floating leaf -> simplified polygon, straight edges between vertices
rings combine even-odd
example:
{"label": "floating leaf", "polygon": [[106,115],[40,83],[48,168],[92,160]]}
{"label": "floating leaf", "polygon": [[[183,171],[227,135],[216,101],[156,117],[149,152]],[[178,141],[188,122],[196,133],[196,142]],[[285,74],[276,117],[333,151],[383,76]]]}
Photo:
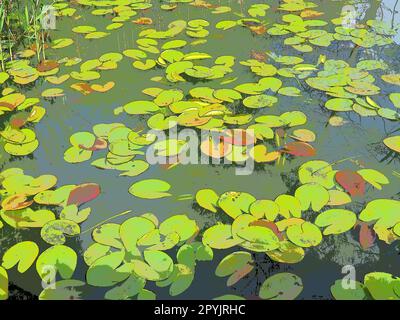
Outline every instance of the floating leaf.
{"label": "floating leaf", "polygon": [[27,271],[32,265],[36,259],[39,253],[39,247],[34,242],[30,241],[25,241],[18,243],[13,246],[6,251],[3,256],[2,266],[6,269],[10,269],[18,263],[18,272],[23,273]]}
{"label": "floating leaf", "polygon": [[340,280],[336,280],[334,284],[335,285],[332,285],[330,289],[333,297],[337,300],[366,300],[367,296],[365,288],[363,284],[359,282],[352,280],[348,280],[352,282],[350,283],[349,284],[347,280],[344,287],[344,283],[343,285],[344,280],[342,279]]}
{"label": "floating leaf", "polygon": [[67,201],[67,205],[75,204],[75,205],[79,206],[96,198],[100,195],[101,190],[99,185],[94,183],[89,183],[85,184],[82,184],[77,186],[73,189],[72,189],[70,193]]}
{"label": "floating leaf", "polygon": [[143,114],[148,114],[159,111],[160,109],[158,105],[153,102],[149,101],[134,101],[123,106],[125,112],[132,115]]}
{"label": "floating leaf", "polygon": [[356,172],[354,172],[347,170],[342,170],[344,171],[340,171],[336,172],[335,177],[336,181],[352,196],[360,196],[364,195],[365,191],[365,181],[361,175]]}
{"label": "floating leaf", "polygon": [[279,273],[271,276],[264,281],[260,289],[260,298],[270,300],[292,300],[296,298],[303,290],[303,286],[301,278],[291,273]]}
{"label": "floating leaf", "polygon": [[8,289],[9,285],[8,280],[8,276],[7,272],[4,268],[0,266],[0,300],[7,300],[8,298],[8,294],[9,290]]}
{"label": "floating leaf", "polygon": [[73,40],[69,38],[64,38],[60,39],[57,39],[53,41],[52,49],[60,49],[71,45],[72,43],[73,45]]}
{"label": "floating leaf", "polygon": [[144,257],[146,262],[138,260],[133,260],[133,271],[139,276],[145,279],[152,281],[157,281],[165,279],[170,275],[173,269],[173,262],[171,258],[165,253],[161,251],[144,251]]}
{"label": "floating leaf", "polygon": [[203,235],[203,243],[208,246],[212,248],[219,249],[224,249],[232,247],[244,241],[240,239],[232,239],[231,225],[225,225],[219,224],[214,226],[213,226],[205,231]]}
{"label": "floating leaf", "polygon": [[397,224],[396,223],[400,222],[400,201],[389,199],[376,199],[368,203],[364,210],[362,210],[360,214],[359,219],[366,222],[377,221],[375,224],[375,228],[377,227],[386,228],[390,228]]}
{"label": "floating leaf", "polygon": [[215,192],[214,190],[210,189],[201,189],[203,190],[199,190],[196,194],[196,200],[199,205],[204,208],[212,212],[217,212],[217,204],[219,197]]}
{"label": "floating leaf", "polygon": [[181,241],[185,241],[194,236],[198,232],[198,228],[196,223],[194,220],[190,220],[186,215],[175,215],[165,220],[160,224],[159,229],[160,233],[164,235],[175,233],[179,235]]}
{"label": "floating leaf", "polygon": [[304,249],[295,245],[289,241],[285,240],[280,242],[279,248],[276,249],[271,251],[266,252],[266,253],[272,260],[283,263],[287,263],[291,264],[300,262],[304,258],[305,254]]}
{"label": "floating leaf", "polygon": [[46,288],[41,292],[39,296],[39,300],[77,300],[82,299],[82,292],[78,288],[85,286],[85,282],[78,280],[70,279],[72,280],[63,280],[55,282],[54,286],[50,286]]}
{"label": "floating leaf", "polygon": [[252,225],[242,229],[237,232],[237,236],[249,242],[251,244],[243,246],[247,246],[252,250],[258,252],[263,252],[273,250],[279,248],[279,239],[275,233],[272,229],[263,225]]}
{"label": "floating leaf", "polygon": [[66,243],[66,238],[64,234],[71,236],[77,236],[80,232],[80,228],[78,224],[73,221],[67,220],[55,220],[49,222],[42,227],[41,232],[41,236],[43,240],[50,244],[55,245],[60,245]]}
{"label": "floating leaf", "polygon": [[360,222],[362,223],[359,223],[360,227],[359,237],[359,241],[362,248],[365,250],[369,248],[374,244],[375,240],[375,233],[372,228],[371,229],[367,223]]}
{"label": "floating leaf", "polygon": [[343,233],[349,230],[356,224],[357,218],[355,214],[351,211],[343,209],[332,209],[323,212],[318,215],[315,221],[315,224],[320,227],[326,227],[323,232],[324,235],[334,234],[338,234]]}
{"label": "floating leaf", "polygon": [[400,108],[400,93],[391,93],[389,96],[389,98],[393,104],[396,108]]}
{"label": "floating leaf", "polygon": [[168,192],[170,188],[170,184],[162,180],[156,179],[146,179],[148,180],[143,180],[135,183],[129,188],[129,192],[133,195],[140,198],[149,199],[156,199],[171,196]]}
{"label": "floating leaf", "polygon": [[316,150],[309,144],[305,142],[291,142],[284,145],[284,152],[288,153],[295,156],[311,157],[316,155]]}
{"label": "floating leaf", "polygon": [[[57,271],[63,279],[67,279],[71,278],[75,270],[77,263],[77,255],[74,250],[66,246],[62,245],[55,245],[42,252],[36,262],[36,269],[39,275],[43,280],[49,273],[53,275],[53,271]],[[46,278],[47,281],[51,279]]]}
{"label": "floating leaf", "polygon": [[251,108],[256,108],[271,107],[279,100],[275,97],[271,96],[263,94],[264,95],[255,95],[248,97],[243,100],[243,103],[246,107]]}
{"label": "floating leaf", "polygon": [[388,83],[396,85],[400,85],[400,74],[389,74],[387,75],[383,75],[381,76],[382,80],[383,80]]}
{"label": "floating leaf", "polygon": [[309,183],[303,185],[296,189],[295,197],[300,200],[302,211],[308,210],[311,205],[312,210],[316,212],[320,211],[324,206],[328,204],[329,198],[329,194],[327,190],[319,184],[313,183]]}
{"label": "floating leaf", "polygon": [[329,196],[329,200],[328,205],[335,206],[347,204],[351,202],[352,200],[350,196],[345,192],[338,190],[328,190]]}
{"label": "floating leaf", "polygon": [[280,214],[285,217],[288,218],[291,216],[296,217],[301,217],[301,205],[300,201],[296,198],[290,195],[288,195],[282,194],[284,195],[280,195],[275,199],[275,203],[278,205]]}
{"label": "floating leaf", "polygon": [[78,26],[73,28],[72,27],[72,31],[76,33],[85,34],[90,33],[96,31],[96,28],[91,26]]}
{"label": "floating leaf", "polygon": [[326,108],[333,111],[351,111],[354,102],[350,99],[339,98],[335,98],[327,101],[325,105]]}
{"label": "floating leaf", "polygon": [[375,300],[400,300],[399,294],[400,286],[400,279],[388,273],[382,272],[373,272],[365,275],[364,280],[364,284],[366,288],[371,295]]}
{"label": "floating leaf", "polygon": [[334,179],[335,171],[333,171],[332,166],[328,163],[324,161],[316,160],[307,162],[300,167],[298,173],[300,182],[304,184],[307,183],[313,182],[317,183],[321,185],[327,189],[331,189],[334,185]]}
{"label": "floating leaf", "polygon": [[294,130],[291,136],[293,138],[300,141],[307,142],[311,142],[315,141],[316,137],[314,133],[311,131],[307,129],[298,129]]}
{"label": "floating leaf", "polygon": [[317,226],[309,222],[305,222],[301,224],[293,225],[289,226],[286,233],[290,241],[299,246],[304,247],[308,247],[317,246],[322,240],[322,234]]}
{"label": "floating leaf", "polygon": [[126,279],[130,276],[132,267],[128,268],[122,264],[124,255],[124,251],[115,251],[97,259],[88,269],[86,275],[86,280],[88,284],[99,287],[106,287],[114,285]]}
{"label": "floating leaf", "polygon": [[121,284],[115,287],[110,290],[105,294],[105,298],[111,300],[126,300],[135,296],[139,294],[144,287],[146,283],[145,279],[138,277],[134,275],[132,275]]}
{"label": "floating leaf", "polygon": [[226,192],[219,197],[218,206],[227,214],[233,218],[235,218],[244,212],[248,214],[250,206],[256,199],[253,196],[247,193],[241,192]]}
{"label": "floating leaf", "polygon": [[390,149],[398,153],[400,153],[400,136],[394,136],[386,138],[383,141],[386,146]]}
{"label": "floating leaf", "polygon": [[279,213],[279,207],[274,201],[270,200],[258,200],[254,202],[251,205],[249,210],[252,215],[258,218],[262,218],[264,215],[267,220],[274,221]]}
{"label": "floating leaf", "polygon": [[357,171],[357,172],[364,180],[372,185],[379,190],[383,189],[382,188],[381,184],[386,184],[390,183],[386,176],[379,172],[379,171],[371,169],[362,169]]}

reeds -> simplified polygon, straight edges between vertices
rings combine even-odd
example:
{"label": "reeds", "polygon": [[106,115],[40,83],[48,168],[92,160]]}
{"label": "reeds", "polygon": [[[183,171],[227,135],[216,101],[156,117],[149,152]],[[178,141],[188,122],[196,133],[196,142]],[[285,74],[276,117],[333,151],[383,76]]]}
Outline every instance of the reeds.
{"label": "reeds", "polygon": [[5,71],[6,61],[14,59],[16,50],[34,44],[38,62],[41,58],[45,59],[45,45],[44,47],[45,36],[44,32],[41,28],[42,10],[45,0],[0,0],[0,49],[1,69]]}

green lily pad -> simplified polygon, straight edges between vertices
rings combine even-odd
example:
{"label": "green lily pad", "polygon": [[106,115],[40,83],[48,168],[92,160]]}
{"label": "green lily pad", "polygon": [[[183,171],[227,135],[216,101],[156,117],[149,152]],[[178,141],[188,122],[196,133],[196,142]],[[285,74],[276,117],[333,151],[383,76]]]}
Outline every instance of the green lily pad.
{"label": "green lily pad", "polygon": [[55,282],[55,286],[50,286],[42,291],[39,296],[39,300],[70,300],[75,299],[77,300],[82,298],[82,291],[78,290],[85,285],[85,282],[78,280],[71,279],[69,280],[63,280]]}
{"label": "green lily pad", "polygon": [[394,276],[388,273],[382,272],[372,272],[365,275],[364,280],[364,284],[366,288],[371,295],[375,300],[400,300],[400,294],[399,296],[400,288],[400,278]]}
{"label": "green lily pad", "polygon": [[68,220],[55,220],[49,222],[45,224],[40,232],[40,234],[43,240],[52,245],[64,244],[66,240],[64,233],[70,236],[75,236],[79,234],[81,230],[80,230],[79,226],[76,222]]}
{"label": "green lily pad", "polygon": [[29,241],[25,241],[18,243],[13,246],[4,253],[3,257],[2,266],[6,269],[10,269],[18,263],[18,272],[23,273],[27,271],[32,265],[36,259],[39,253],[39,248],[35,242]]}
{"label": "green lily pad", "polygon": [[385,138],[383,141],[384,144],[390,149],[398,153],[400,153],[400,136],[390,136],[392,137]]}
{"label": "green lily pad", "polygon": [[286,233],[290,241],[297,245],[301,247],[308,247],[317,246],[322,240],[322,235],[318,227],[310,222],[305,222],[301,224],[293,225],[289,226]]}
{"label": "green lily pad", "polygon": [[0,84],[2,84],[6,82],[9,78],[9,74],[5,72],[0,72]]}
{"label": "green lily pad", "polygon": [[400,220],[400,201],[389,199],[376,199],[368,203],[364,210],[362,210],[359,216],[359,219],[366,222],[376,221],[375,227],[387,228],[385,229],[390,228],[397,224]]}
{"label": "green lily pad", "polygon": [[244,212],[248,214],[250,206],[256,199],[251,195],[247,193],[241,192],[226,192],[220,196],[218,202],[218,206],[227,214],[231,217],[235,218]]}
{"label": "green lily pad", "polygon": [[324,235],[334,234],[338,234],[343,233],[351,229],[355,225],[357,220],[357,216],[351,211],[343,209],[332,209],[323,212],[318,215],[315,221],[315,224],[320,227],[326,227],[323,232]]}
{"label": "green lily pad", "polygon": [[119,224],[111,223],[105,223],[107,224],[102,224],[102,225],[93,230],[92,235],[93,240],[102,245],[115,248],[122,249],[123,245],[120,239],[120,226]]}
{"label": "green lily pad", "polygon": [[337,300],[367,300],[367,297],[366,290],[363,284],[359,282],[355,281],[353,281],[353,286],[345,287],[343,285],[343,280],[336,280],[334,284],[330,288],[332,296]]}
{"label": "green lily pad", "polygon": [[234,239],[232,236],[231,225],[218,224],[218,225],[213,226],[205,231],[203,235],[203,243],[208,246],[212,248],[219,249],[225,249],[230,248],[243,242],[243,240],[238,238]]}
{"label": "green lily pad", "polygon": [[122,264],[125,252],[123,251],[115,251],[97,259],[88,269],[86,275],[86,279],[87,283],[93,286],[100,287],[108,287],[116,284],[123,281],[129,277],[132,272],[132,266]]}
{"label": "green lily pad", "polygon": [[351,111],[354,103],[351,99],[338,98],[334,98],[327,101],[325,105],[326,108],[333,111]]}
{"label": "green lily pad", "polygon": [[261,226],[249,226],[242,229],[237,232],[237,236],[249,242],[249,245],[243,244],[244,247],[249,247],[252,251],[259,252],[263,252],[273,250],[279,248],[279,239],[273,231],[269,228]]}
{"label": "green lily pad", "polygon": [[167,197],[172,196],[168,192],[171,187],[170,184],[162,180],[156,179],[146,179],[148,180],[143,180],[135,183],[129,188],[129,192],[133,195],[140,198],[147,199],[155,199]]}
{"label": "green lily pad", "polygon": [[96,28],[91,26],[78,26],[73,28],[72,27],[72,31],[76,33],[85,34],[86,34],[96,31]]}
{"label": "green lily pad", "polygon": [[199,190],[196,194],[196,200],[199,205],[207,210],[208,210],[215,213],[217,211],[216,207],[218,206],[218,201],[219,197],[214,190],[210,189],[201,189],[203,190]]}
{"label": "green lily pad", "polygon": [[134,275],[132,275],[122,283],[111,289],[105,294],[105,298],[111,300],[126,300],[135,296],[139,294],[144,287],[146,283],[145,279],[138,277]]}
{"label": "green lily pad", "polygon": [[327,189],[330,189],[335,185],[334,178],[336,171],[333,170],[331,165],[327,162],[318,160],[313,160],[315,161],[310,161],[303,164],[299,169],[298,173],[300,182],[303,184],[310,183],[315,183],[319,184]]}
{"label": "green lily pad", "polygon": [[175,215],[165,220],[160,224],[159,228],[160,234],[167,235],[175,233],[179,235],[180,241],[185,241],[189,239],[195,235],[198,231],[197,225],[195,221],[190,219],[185,215]]}
{"label": "green lily pad", "polygon": [[258,200],[254,202],[250,206],[249,210],[251,214],[255,217],[259,219],[263,218],[265,216],[266,219],[270,221],[274,221],[279,213],[279,206],[274,201],[270,200]]}
{"label": "green lily pad", "polygon": [[281,263],[285,263],[292,264],[297,263],[303,260],[305,253],[303,248],[296,245],[289,241],[285,240],[280,242],[279,248],[266,252],[267,255],[273,260]]}
{"label": "green lily pad", "polygon": [[237,251],[225,257],[218,265],[215,271],[216,276],[221,277],[225,277],[230,275],[241,269],[253,261],[253,259],[250,253],[248,252],[241,251]]}
{"label": "green lily pad", "polygon": [[276,274],[266,279],[262,285],[259,294],[260,298],[270,300],[293,300],[302,292],[303,288],[303,284],[301,278],[291,273],[284,272]]}
{"label": "green lily pad", "polygon": [[243,103],[246,107],[251,108],[256,108],[271,107],[279,100],[275,97],[263,94],[261,95],[255,95],[248,97],[243,100]]}
{"label": "green lily pad", "polygon": [[7,272],[4,268],[0,266],[0,300],[7,300],[8,298],[8,294],[9,290],[8,289],[9,285],[8,280],[8,276]]}
{"label": "green lily pad", "polygon": [[62,39],[57,39],[53,41],[52,49],[59,49],[64,48],[73,44],[74,41],[72,39],[68,38],[60,38]]}
{"label": "green lily pad", "polygon": [[328,204],[329,200],[329,194],[327,190],[322,186],[318,184],[314,183],[309,183],[303,185],[296,189],[295,197],[300,200],[302,211],[308,210],[311,205],[313,211],[317,212],[323,208],[324,206]]}
{"label": "green lily pad", "polygon": [[125,112],[132,115],[145,114],[151,114],[151,113],[159,111],[160,109],[154,102],[148,101],[133,101],[123,106]]}
{"label": "green lily pad", "polygon": [[389,184],[389,181],[387,177],[383,174],[376,170],[372,169],[362,169],[357,171],[358,174],[362,176],[363,179],[372,185],[379,190],[381,190],[383,185]]}
{"label": "green lily pad", "polygon": [[55,245],[45,250],[39,257],[36,262],[36,269],[40,277],[43,279],[49,280],[47,276],[49,272],[53,275],[51,268],[58,272],[63,279],[67,279],[71,278],[75,270],[77,263],[77,255],[74,250],[66,246],[62,245]]}
{"label": "green lily pad", "polygon": [[282,194],[284,195],[280,195],[275,199],[275,203],[278,205],[279,209],[279,213],[283,216],[287,218],[291,216],[296,217],[301,217],[301,213],[302,209],[301,207],[301,203],[297,198],[290,195],[288,195]]}

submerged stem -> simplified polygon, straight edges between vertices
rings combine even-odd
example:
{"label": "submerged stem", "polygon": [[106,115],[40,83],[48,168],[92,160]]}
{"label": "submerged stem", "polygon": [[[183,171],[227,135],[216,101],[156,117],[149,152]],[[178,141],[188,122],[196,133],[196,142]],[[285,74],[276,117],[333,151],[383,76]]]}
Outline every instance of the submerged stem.
{"label": "submerged stem", "polygon": [[354,156],[350,157],[335,161],[335,162],[330,163],[327,165],[323,167],[316,170],[317,171],[312,172],[312,174],[314,174],[330,166],[332,166],[349,160],[360,157],[362,155],[357,155],[359,156]]}
{"label": "submerged stem", "polygon": [[126,210],[128,211],[125,211],[110,217],[104,220],[89,228],[83,231],[78,235],[80,235],[84,234],[96,228],[105,223],[118,217],[123,216],[127,214],[131,213],[131,210]]}

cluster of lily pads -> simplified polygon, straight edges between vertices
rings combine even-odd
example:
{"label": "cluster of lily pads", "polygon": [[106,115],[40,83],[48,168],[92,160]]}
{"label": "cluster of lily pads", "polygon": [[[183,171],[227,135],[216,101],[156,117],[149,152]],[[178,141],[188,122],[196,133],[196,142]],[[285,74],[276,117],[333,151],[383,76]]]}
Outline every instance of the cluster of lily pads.
{"label": "cluster of lily pads", "polygon": [[368,20],[365,25],[355,25],[354,28],[344,27],[343,24],[343,16],[332,20],[335,25],[339,25],[335,29],[335,33],[333,36],[335,40],[344,41],[351,41],[357,46],[366,48],[370,48],[376,45],[379,46],[384,46],[393,43],[393,36],[397,34],[398,27],[393,28],[388,24],[382,21],[374,20]]}
{"label": "cluster of lily pads", "polygon": [[[43,241],[38,241],[33,239],[20,241],[8,248],[2,248],[2,257],[0,269],[0,299],[8,299],[8,271],[17,266],[18,273],[26,273],[35,262],[37,274],[47,283],[55,281],[58,275],[63,279],[70,279],[74,272],[77,264],[77,252],[65,243],[72,243],[66,238],[76,236],[81,233],[80,224],[88,218],[91,212],[91,207],[81,208],[84,204],[96,198],[100,193],[100,188],[98,184],[89,183],[78,185],[66,185],[56,188],[57,178],[52,175],[42,175],[36,178],[25,174],[23,170],[18,168],[11,168],[0,172],[0,196],[1,200],[0,221],[0,229],[12,228],[19,232],[26,230],[31,230],[30,234],[34,234],[35,230],[40,230],[40,237]],[[49,269],[54,267],[54,272]]]}
{"label": "cluster of lily pads", "polygon": [[15,156],[24,156],[30,154],[38,147],[39,143],[33,130],[29,128],[23,127],[29,124],[39,122],[45,114],[46,110],[37,104],[41,101],[36,98],[28,98],[23,94],[17,92],[11,88],[7,88],[2,91],[2,97],[0,97],[0,115],[8,116],[8,123],[6,122],[0,133],[1,139],[4,144],[4,150],[9,154]]}
{"label": "cluster of lily pads", "polygon": [[[155,215],[147,213],[140,216],[131,218],[120,224],[110,223],[104,224],[93,230],[92,235],[94,242],[84,253],[85,262],[89,267],[87,271],[86,278],[89,285],[100,287],[114,287],[105,293],[105,299],[126,299],[136,297],[140,299],[153,299],[157,296],[152,291],[145,289],[146,282],[155,282],[158,287],[169,287],[169,295],[174,296],[179,295],[187,289],[193,281],[197,262],[213,260],[213,251],[207,246],[199,242],[193,241],[199,230],[195,221],[190,219],[185,215],[174,215],[160,223]],[[171,257],[168,251],[177,248],[176,263]]]}
{"label": "cluster of lily pads", "polygon": [[328,47],[334,39],[332,34],[331,34],[325,30],[319,29],[309,29],[309,27],[321,27],[328,24],[326,21],[314,19],[309,20],[305,20],[300,16],[292,14],[287,14],[282,17],[282,20],[287,24],[280,24],[276,23],[272,27],[268,29],[267,33],[274,36],[287,35],[292,35],[284,40],[284,44],[290,46],[300,52],[311,52],[313,49],[312,45],[324,47]]}
{"label": "cluster of lily pads", "polygon": [[395,107],[394,109],[384,108],[374,101],[370,96],[379,94],[380,90],[378,86],[374,85],[375,79],[368,71],[372,70],[381,69],[385,70],[387,67],[385,63],[374,60],[365,60],[358,62],[356,68],[350,67],[347,62],[340,60],[327,60],[324,64],[324,69],[318,73],[316,77],[310,77],[305,80],[308,85],[315,89],[326,92],[327,95],[335,97],[330,99],[325,103],[325,107],[329,110],[336,112],[340,112],[353,111],[364,117],[371,116],[379,116],[386,119],[395,121],[399,120],[399,114],[396,109],[398,108],[398,94],[394,93],[390,94],[390,99],[392,100]]}
{"label": "cluster of lily pads", "polygon": [[[256,36],[286,36],[282,43],[302,53],[312,52],[317,47],[328,47],[335,41],[351,41],[357,47],[367,48],[392,44],[397,29],[375,20],[349,28],[342,27],[343,17],[332,20],[335,30],[322,29],[329,24],[316,18],[324,13],[315,10],[316,3],[300,0],[283,0],[276,9],[285,12],[280,23],[271,24],[266,17],[271,7],[266,3],[253,4],[240,13],[233,12],[231,7],[202,0],[169,0],[158,5],[165,11],[172,11],[184,5],[210,10],[212,14],[225,16],[215,26],[205,19],[173,20],[163,29],[154,27],[152,18],[146,16],[153,3],[143,0],[78,0],[74,3],[58,1],[53,4],[57,17],[74,17],[78,22],[71,30],[88,41],[103,38],[131,23],[145,26],[131,48],[120,52],[111,52],[83,62],[80,57],[65,57],[34,62],[36,46],[23,49],[13,57],[0,53],[8,60],[0,74],[0,85],[4,86],[0,100],[0,116],[11,116],[0,133],[5,151],[14,156],[24,156],[32,153],[39,145],[34,130],[22,126],[40,121],[46,112],[37,98],[27,98],[11,86],[28,87],[42,78],[53,86],[41,92],[42,99],[51,100],[66,95],[60,85],[71,79],[77,80],[69,87],[85,95],[112,90],[115,84],[112,80],[104,85],[92,82],[101,79],[101,72],[116,69],[124,56],[133,60],[134,69],[162,71],[150,79],[169,88],[152,87],[142,90],[151,99],[130,101],[114,110],[116,116],[124,112],[134,117],[145,115],[148,129],[163,131],[175,126],[209,130],[223,134],[219,140],[209,139],[200,143],[199,150],[206,156],[240,162],[251,156],[257,163],[280,162],[293,156],[314,156],[317,152],[311,144],[316,138],[315,132],[304,128],[308,117],[299,110],[269,114],[278,104],[278,96],[301,97],[301,90],[280,80],[302,82],[313,88],[330,96],[324,107],[333,112],[353,111],[362,116],[378,116],[391,121],[399,121],[400,93],[390,92],[387,96],[395,108],[381,107],[372,96],[382,95],[372,71],[382,70],[381,80],[390,85],[400,85],[400,74],[389,73],[387,64],[378,60],[361,60],[353,68],[346,61],[327,59],[322,54],[316,64],[306,63],[305,56],[282,56],[269,52],[251,52],[250,57],[238,63],[249,69],[257,80],[226,87],[239,79],[232,76],[236,62],[235,56],[225,55],[214,57],[206,52],[187,49],[207,43],[211,29],[226,30],[238,27],[247,28]],[[218,214],[223,222],[201,230],[195,221],[184,215],[175,215],[160,222],[154,214],[148,213],[118,223],[101,223],[92,230],[93,243],[84,251],[83,258],[88,267],[85,281],[73,279],[78,257],[67,238],[81,235],[80,224],[89,217],[90,209],[80,207],[100,194],[100,188],[97,184],[68,185],[55,188],[57,177],[47,175],[36,178],[25,175],[21,169],[9,169],[0,173],[1,220],[0,228],[39,229],[43,245],[30,240],[17,243],[4,252],[0,269],[0,300],[8,297],[8,272],[17,265],[18,272],[24,273],[36,262],[37,273],[45,281],[56,281],[56,289],[49,287],[40,294],[40,299],[60,299],[79,298],[87,285],[106,289],[105,299],[156,299],[156,294],[145,287],[152,281],[159,287],[167,287],[171,296],[183,294],[193,282],[198,262],[213,260],[213,249],[241,248],[220,260],[215,272],[217,277],[228,277],[227,285],[232,286],[256,269],[255,253],[265,253],[272,261],[291,264],[302,261],[308,248],[318,246],[326,236],[344,233],[360,227],[360,245],[364,248],[371,246],[371,237],[365,236],[374,232],[388,244],[400,238],[400,201],[391,199],[364,200],[368,188],[380,189],[390,182],[386,176],[374,169],[334,170],[334,164],[314,159],[301,165],[298,172],[299,184],[293,194],[281,194],[273,200],[256,198],[249,193],[232,191],[220,195],[211,189],[202,189],[196,193],[196,203],[209,213]],[[71,146],[64,153],[65,162],[76,163],[88,161],[96,154],[104,154],[90,163],[97,168],[119,170],[122,176],[138,176],[150,167],[146,161],[138,159],[151,145],[159,155],[171,159],[177,157],[186,149],[187,141],[170,138],[159,141],[155,135],[131,129],[122,123],[96,124],[91,132],[77,132],[70,137]],[[374,272],[366,275],[363,283],[355,282],[356,290],[345,291],[338,281],[330,288],[334,299],[398,299],[400,294],[399,280],[390,274]],[[294,274],[284,272],[272,275],[263,282],[258,294],[261,299],[295,299],[303,290],[302,280]],[[171,196],[169,183],[158,178],[134,182],[128,191],[137,198],[156,199]],[[90,8],[93,15],[112,19],[103,31],[79,22],[80,17],[75,5]],[[73,38],[58,38],[42,45],[56,54],[75,43]],[[400,152],[400,135],[391,135],[382,141],[397,157]],[[187,92],[171,87],[184,82],[194,84]],[[364,208],[357,213],[352,206],[353,199],[364,201]],[[253,132],[249,143],[235,140],[235,134],[246,135]],[[55,266],[58,275],[50,279],[46,266]],[[197,82],[210,83],[219,80],[220,87],[197,86]],[[330,125],[340,125],[339,117],[331,117]],[[239,299],[244,297],[227,295],[217,299]],[[75,66],[80,69],[67,72],[63,69]],[[234,221],[226,223],[225,214]]]}
{"label": "cluster of lily pads", "polygon": [[351,204],[352,198],[364,196],[368,184],[379,190],[390,181],[383,174],[376,170],[363,168],[356,171],[346,170],[334,170],[331,164],[320,160],[313,160],[303,164],[299,169],[298,174],[301,185],[295,190],[294,195],[283,194],[272,200],[263,199],[258,200],[249,193],[232,191],[218,195],[213,189],[203,189],[197,192],[196,197],[197,204],[209,212],[217,213],[222,212],[234,220],[231,224],[218,223],[204,231],[203,238],[203,243],[215,249],[226,249],[238,246],[254,252],[265,252],[272,260],[283,263],[296,263],[302,260],[305,253],[304,249],[319,245],[325,236],[344,233],[359,225],[367,224],[374,230],[380,239],[388,243],[400,238],[400,201],[389,199],[378,199],[370,201],[358,215],[349,209],[339,207]]}
{"label": "cluster of lily pads", "polygon": [[400,286],[400,278],[385,272],[372,272],[365,275],[363,283],[356,281],[351,281],[344,286],[343,287],[342,280],[337,280],[331,287],[332,296],[337,300],[369,300],[373,299],[378,300],[399,300]]}
{"label": "cluster of lily pads", "polygon": [[146,161],[134,159],[138,155],[143,155],[144,153],[141,149],[154,141],[154,135],[141,134],[131,129],[120,123],[112,123],[108,124],[98,124],[93,127],[93,133],[89,132],[77,132],[70,137],[71,147],[65,151],[64,156],[65,161],[72,163],[78,163],[90,160],[93,154],[103,151],[107,151],[105,157],[94,160],[91,164],[97,168],[102,169],[109,169],[121,171],[121,176],[135,176],[140,174],[147,170],[149,165]]}

